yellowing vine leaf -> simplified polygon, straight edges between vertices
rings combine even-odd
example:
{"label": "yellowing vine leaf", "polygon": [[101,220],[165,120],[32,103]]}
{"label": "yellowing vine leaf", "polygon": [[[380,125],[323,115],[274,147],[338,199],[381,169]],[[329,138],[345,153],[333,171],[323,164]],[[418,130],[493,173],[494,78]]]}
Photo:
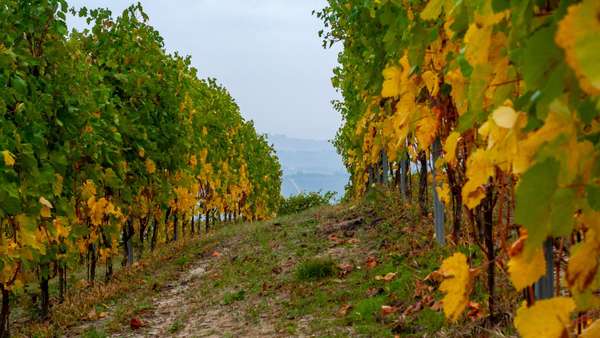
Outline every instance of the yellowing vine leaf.
{"label": "yellowing vine leaf", "polygon": [[399,96],[401,92],[401,81],[402,69],[397,66],[391,66],[385,69],[384,69],[383,73],[384,81],[382,89],[381,96],[385,98]]}
{"label": "yellowing vine leaf", "polygon": [[53,207],[53,205],[47,199],[42,196],[39,199],[40,204],[41,204],[46,207],[50,209],[54,208]]}
{"label": "yellowing vine leaf", "polygon": [[517,120],[518,115],[512,107],[502,106],[495,109],[492,115],[494,121],[498,126],[503,128],[510,129],[514,126]]}
{"label": "yellowing vine leaf", "polygon": [[436,96],[439,90],[439,83],[438,76],[432,71],[427,70],[429,71],[425,71],[422,75],[422,78],[431,96]]}
{"label": "yellowing vine leaf", "polygon": [[456,149],[458,142],[460,138],[460,133],[455,131],[454,131],[447,137],[444,146],[445,158],[447,162],[453,165],[456,163]]}
{"label": "yellowing vine leaf", "polygon": [[443,309],[446,317],[452,321],[457,321],[467,306],[469,301],[468,296],[470,292],[471,279],[466,256],[461,253],[455,253],[454,255],[444,260],[439,271],[445,278],[440,285],[440,290],[445,293],[443,300]]}
{"label": "yellowing vine leaf", "polygon": [[14,166],[15,162],[15,160],[14,156],[10,151],[6,150],[5,149],[2,153],[3,159],[5,163],[5,165],[10,167]]}
{"label": "yellowing vine leaf", "polygon": [[528,308],[525,303],[517,310],[517,314],[514,322],[517,329],[523,338],[560,338],[569,336],[568,331],[570,320],[570,313],[575,310],[575,303],[571,298],[563,297],[556,297],[551,299],[538,301],[531,307]]}
{"label": "yellowing vine leaf", "polygon": [[440,186],[436,187],[436,191],[441,201],[447,205],[449,205],[450,201],[450,190],[448,184],[445,184],[445,183]]}
{"label": "yellowing vine leaf", "polygon": [[485,196],[485,192],[482,186],[487,183],[488,179],[494,175],[494,167],[485,151],[481,149],[477,149],[468,159],[467,164],[467,174],[468,180],[463,187],[462,191],[462,195],[465,205],[470,209],[475,208]]}
{"label": "yellowing vine leaf", "polygon": [[597,256],[597,252],[600,251],[600,239],[595,229],[589,229],[586,234],[584,242],[577,245],[572,249],[572,254],[570,257],[567,271],[566,280],[571,288],[581,292],[587,289],[594,280],[598,270],[598,259],[592,259]]}
{"label": "yellowing vine leaf", "polygon": [[146,169],[149,174],[153,174],[156,170],[156,166],[154,162],[150,159],[147,159],[145,162]]}
{"label": "yellowing vine leaf", "polygon": [[531,285],[539,280],[545,273],[545,268],[546,264],[542,248],[539,248],[529,255],[524,249],[516,255],[511,257],[508,263],[508,269],[511,280],[515,288],[519,291]]}
{"label": "yellowing vine leaf", "polygon": [[437,134],[438,121],[432,113],[429,108],[422,106],[420,108],[421,115],[419,119],[416,124],[416,129],[415,133],[419,144],[420,149],[427,149],[433,142]]}
{"label": "yellowing vine leaf", "polygon": [[96,188],[94,183],[92,180],[88,179],[89,180],[86,180],[82,187],[82,196],[84,199],[88,199],[96,195]]}
{"label": "yellowing vine leaf", "polygon": [[53,224],[56,231],[56,236],[57,238],[64,237],[62,238],[67,238],[70,232],[70,228],[63,225],[63,220],[59,218],[58,218],[53,221]]}
{"label": "yellowing vine leaf", "polygon": [[600,94],[600,65],[598,61],[600,57],[600,20],[597,19],[600,12],[600,2],[595,0],[585,0],[578,4],[572,5],[568,8],[568,13],[559,24],[555,39],[557,44],[565,50],[566,61],[575,72],[580,83],[582,89],[591,95],[596,95]]}
{"label": "yellowing vine leaf", "polygon": [[593,322],[591,326],[584,330],[580,336],[580,338],[595,338],[600,337],[600,320],[597,320]]}
{"label": "yellowing vine leaf", "polygon": [[426,6],[420,14],[421,18],[424,20],[434,20],[438,18],[441,13],[442,7],[444,0],[430,0]]}

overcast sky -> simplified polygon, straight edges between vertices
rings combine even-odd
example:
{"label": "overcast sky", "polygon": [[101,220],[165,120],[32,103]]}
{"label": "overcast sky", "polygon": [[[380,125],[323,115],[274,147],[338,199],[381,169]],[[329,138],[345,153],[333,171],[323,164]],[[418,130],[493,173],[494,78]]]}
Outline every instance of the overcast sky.
{"label": "overcast sky", "polygon": [[[338,49],[323,50],[317,33],[322,27],[321,21],[311,14],[313,9],[322,9],[327,0],[142,0],[141,2],[150,18],[150,23],[162,34],[168,51],[192,56],[193,63],[203,77],[213,77],[226,86],[238,103],[244,116],[255,121],[255,125],[260,133],[283,134],[293,137],[319,139],[332,139],[340,123],[340,115],[332,109],[330,101],[338,96],[330,82],[332,70],[336,63]],[[70,0],[69,4],[76,7],[85,6],[89,8],[104,7],[111,9],[115,16],[134,1],[128,0]]]}

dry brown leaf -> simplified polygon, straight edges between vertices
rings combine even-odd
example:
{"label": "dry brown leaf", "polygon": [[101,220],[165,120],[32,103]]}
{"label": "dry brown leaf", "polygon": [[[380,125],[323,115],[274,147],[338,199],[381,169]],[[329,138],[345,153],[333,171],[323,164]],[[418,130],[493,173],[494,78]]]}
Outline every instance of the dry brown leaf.
{"label": "dry brown leaf", "polygon": [[371,269],[377,266],[378,264],[377,258],[373,256],[368,256],[365,264],[368,269]]}
{"label": "dry brown leaf", "polygon": [[345,304],[341,306],[337,313],[340,316],[346,316],[349,311],[352,307],[352,305],[350,304]]}
{"label": "dry brown leaf", "polygon": [[398,308],[393,306],[383,305],[381,307],[381,315],[384,317],[394,313],[398,311]]}

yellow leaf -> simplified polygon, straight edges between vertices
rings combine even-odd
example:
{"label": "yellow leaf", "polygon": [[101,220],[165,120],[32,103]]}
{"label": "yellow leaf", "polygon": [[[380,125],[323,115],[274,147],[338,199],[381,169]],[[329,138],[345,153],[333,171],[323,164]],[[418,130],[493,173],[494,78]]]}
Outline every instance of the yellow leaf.
{"label": "yellow leaf", "polygon": [[96,195],[96,188],[94,183],[91,179],[87,179],[83,185],[82,190],[82,196],[84,199],[88,199]]}
{"label": "yellow leaf", "polygon": [[450,84],[452,88],[451,93],[452,98],[454,102],[459,115],[462,115],[467,112],[468,108],[467,90],[466,89],[467,80],[463,75],[459,67],[457,67],[452,70],[448,71],[444,79],[446,83]]}
{"label": "yellow leaf", "polygon": [[40,215],[44,218],[50,218],[51,216],[51,209],[45,206],[43,206],[40,211]]}
{"label": "yellow leaf", "polygon": [[424,20],[434,20],[438,18],[441,13],[442,7],[444,0],[430,0],[426,6],[420,14],[421,18]]}
{"label": "yellow leaf", "polygon": [[461,253],[455,253],[454,255],[444,260],[439,271],[445,278],[440,285],[440,290],[445,293],[443,300],[443,309],[446,317],[452,321],[456,321],[462,314],[469,302],[468,296],[470,292],[471,279],[466,256]]}
{"label": "yellow leaf", "polygon": [[538,300],[533,306],[528,308],[525,303],[518,309],[514,322],[517,329],[523,338],[560,338],[569,336],[568,330],[570,319],[570,313],[575,310],[575,303],[571,298],[565,297],[557,297],[547,300]]}
{"label": "yellow leaf", "polygon": [[57,174],[55,174],[55,180],[53,184],[53,192],[55,195],[59,195],[62,193],[63,187],[63,183],[64,179],[61,175]]}
{"label": "yellow leaf", "polygon": [[15,160],[14,156],[10,151],[6,150],[5,149],[2,153],[5,164],[10,167],[14,166],[15,162]]}
{"label": "yellow leaf", "polygon": [[450,190],[448,185],[447,184],[443,184],[443,185],[436,187],[436,191],[441,201],[447,205],[450,203]]}
{"label": "yellow leaf", "polygon": [[594,229],[589,229],[586,234],[584,242],[576,245],[572,249],[572,253],[569,259],[566,278],[568,284],[571,288],[580,292],[585,291],[590,285],[593,282],[598,270],[598,259],[592,259],[592,257],[597,257],[600,250],[600,239]]}
{"label": "yellow leaf", "polygon": [[147,171],[149,174],[153,174],[156,170],[156,166],[154,162],[154,161],[150,160],[152,159],[147,159],[145,162],[145,164]]}
{"label": "yellow leaf", "polygon": [[141,158],[144,158],[145,154],[145,150],[142,146],[140,149],[139,147],[138,154]]}
{"label": "yellow leaf", "polygon": [[399,96],[401,92],[401,88],[402,72],[401,68],[397,66],[391,66],[383,70],[384,83],[382,89],[381,96],[385,98]]}
{"label": "yellow leaf", "polygon": [[59,218],[58,218],[53,221],[54,228],[55,226],[56,234],[57,238],[64,237],[62,238],[67,238],[70,232],[70,228],[68,227],[63,226],[63,220]]}
{"label": "yellow leaf", "polygon": [[54,208],[53,207],[53,206],[47,199],[46,200],[43,196],[39,198],[39,202],[44,206],[50,209]]}
{"label": "yellow leaf", "polygon": [[581,335],[580,338],[595,338],[600,337],[600,320],[597,320],[593,322],[591,326],[584,330]]}
{"label": "yellow leaf", "polygon": [[492,27],[482,25],[478,23],[472,23],[469,27],[464,37],[465,51],[465,56],[468,62],[472,65],[478,65],[488,63],[489,50],[491,42]]}
{"label": "yellow leaf", "polygon": [[585,0],[580,3],[569,7],[567,14],[559,23],[557,32],[555,38],[556,43],[565,50],[566,62],[574,71],[580,83],[581,88],[587,93],[591,95],[596,95],[600,94],[600,65],[597,63],[600,58],[600,39],[597,38],[600,34],[600,22],[598,19],[598,13],[600,13],[600,2],[596,0]]}
{"label": "yellow leaf", "polygon": [[512,107],[502,106],[495,109],[492,115],[494,121],[498,126],[503,128],[510,129],[514,126],[517,120],[518,115]]}
{"label": "yellow leaf", "polygon": [[458,142],[460,138],[460,133],[455,131],[454,131],[447,137],[444,146],[445,158],[449,164],[455,164],[456,160],[456,149]]}
{"label": "yellow leaf", "polygon": [[508,268],[511,280],[515,288],[519,291],[531,285],[539,280],[545,273],[546,264],[542,248],[539,248],[529,255],[527,255],[525,250],[521,250],[521,252],[509,259]]}
{"label": "yellow leaf", "polygon": [[467,176],[468,180],[463,187],[462,192],[463,201],[468,208],[471,209],[475,208],[485,196],[485,192],[482,186],[488,182],[488,179],[494,175],[494,166],[485,150],[478,149],[470,155],[467,161]]}
{"label": "yellow leaf", "polygon": [[433,142],[437,134],[438,121],[435,117],[430,111],[428,107],[421,106],[420,108],[421,116],[416,125],[416,135],[418,142],[419,148],[424,150],[429,148],[429,147]]}
{"label": "yellow leaf", "polygon": [[439,90],[439,82],[437,74],[431,71],[426,71],[422,74],[422,78],[431,96],[436,96]]}

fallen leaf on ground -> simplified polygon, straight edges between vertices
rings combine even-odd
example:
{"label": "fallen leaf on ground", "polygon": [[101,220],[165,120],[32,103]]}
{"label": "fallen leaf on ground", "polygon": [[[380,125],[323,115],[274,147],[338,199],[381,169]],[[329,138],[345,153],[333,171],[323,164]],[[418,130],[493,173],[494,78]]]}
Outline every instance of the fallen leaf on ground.
{"label": "fallen leaf on ground", "polygon": [[337,313],[338,313],[339,316],[346,316],[348,312],[352,307],[352,305],[350,304],[345,304],[341,306]]}
{"label": "fallen leaf on ground", "polygon": [[443,307],[443,303],[440,301],[436,301],[430,308],[435,311],[440,311]]}
{"label": "fallen leaf on ground", "polygon": [[374,278],[379,281],[384,280],[382,281],[388,282],[392,280],[396,277],[397,273],[390,272],[385,275],[386,276],[378,275]]}
{"label": "fallen leaf on ground", "polygon": [[352,264],[346,263],[342,263],[337,265],[340,270],[340,276],[342,277],[348,274],[353,271],[354,268]]}
{"label": "fallen leaf on ground", "polygon": [[134,317],[130,321],[130,325],[131,329],[136,330],[142,327],[143,326],[143,322],[139,319]]}
{"label": "fallen leaf on ground", "polygon": [[87,314],[87,319],[89,320],[93,320],[97,319],[98,316],[96,311],[97,310],[93,309]]}
{"label": "fallen leaf on ground", "polygon": [[221,255],[221,253],[217,251],[215,251],[210,255],[213,257],[220,257]]}
{"label": "fallen leaf on ground", "polygon": [[393,306],[383,305],[381,307],[381,315],[384,317],[394,313],[398,311],[398,308]]}
{"label": "fallen leaf on ground", "polygon": [[373,256],[368,256],[368,257],[365,264],[367,268],[371,269],[377,266],[378,264],[377,258]]}
{"label": "fallen leaf on ground", "polygon": [[382,288],[368,288],[367,291],[367,295],[368,297],[372,297],[383,293],[385,290]]}

